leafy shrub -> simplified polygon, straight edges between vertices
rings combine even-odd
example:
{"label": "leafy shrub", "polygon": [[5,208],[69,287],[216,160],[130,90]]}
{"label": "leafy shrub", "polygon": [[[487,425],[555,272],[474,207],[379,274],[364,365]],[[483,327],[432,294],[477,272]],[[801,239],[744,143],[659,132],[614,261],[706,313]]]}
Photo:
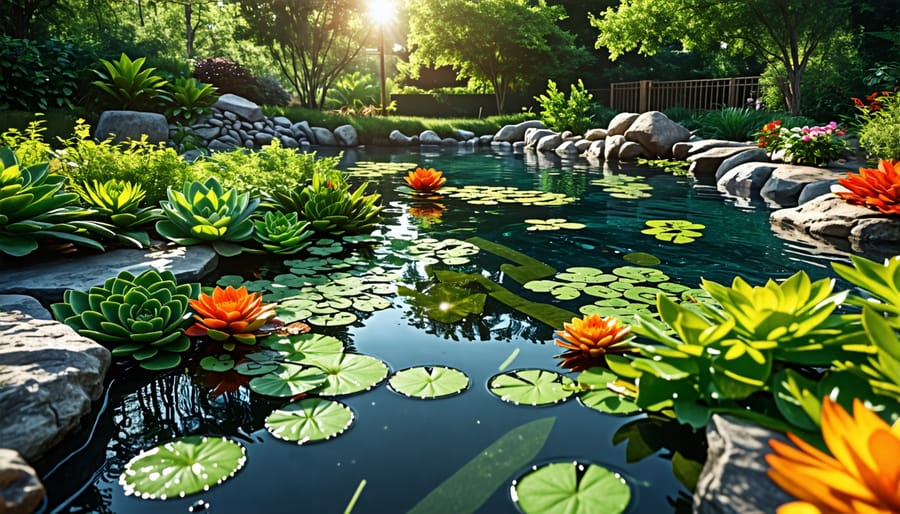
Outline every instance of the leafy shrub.
{"label": "leafy shrub", "polygon": [[754,135],[758,138],[757,145],[762,148],[766,148],[771,151],[784,150],[785,156],[791,163],[818,166],[824,166],[841,155],[848,148],[844,138],[845,132],[833,121],[823,126],[811,126],[796,127],[789,129],[783,126],[779,119],[764,125],[761,130]]}
{"label": "leafy shrub", "polygon": [[569,130],[577,134],[583,134],[592,127],[592,94],[585,89],[583,82],[579,79],[577,86],[573,83],[570,88],[570,94],[567,100],[565,93],[558,90],[555,81],[548,80],[547,92],[534,98],[541,107],[541,120],[550,128],[557,131]]}
{"label": "leafy shrub", "polygon": [[43,138],[46,131],[45,120],[42,113],[37,113],[34,119],[28,123],[27,127],[23,130],[12,128],[0,135],[0,146],[9,147],[15,154],[21,166],[29,166],[47,161],[50,157],[51,147]]}
{"label": "leafy shrub", "polygon": [[185,122],[189,123],[194,122],[202,116],[211,112],[210,108],[217,99],[216,93],[217,89],[212,85],[203,83],[192,77],[181,77],[172,82],[168,83],[162,96],[167,106],[165,112],[170,121]]}
{"label": "leafy shrub", "polygon": [[91,82],[108,96],[118,108],[129,110],[153,110],[157,105],[157,100],[167,81],[154,73],[156,68],[150,67],[144,68],[146,58],[142,57],[132,60],[123,52],[118,61],[108,61],[104,59],[99,59],[105,70],[93,70],[101,80]]}
{"label": "leafy shrub", "polygon": [[887,96],[883,94],[876,97],[878,108],[874,109],[860,107],[861,113],[858,119],[860,120],[859,141],[860,146],[868,158],[892,160],[900,159],[900,95],[892,94],[888,92]]}
{"label": "leafy shrub", "polygon": [[217,88],[220,94],[231,93],[245,98],[259,104],[265,103],[258,84],[250,71],[242,65],[224,58],[217,57],[200,60],[194,66],[193,76],[202,82],[211,84]]}
{"label": "leafy shrub", "polygon": [[746,141],[751,139],[760,126],[766,122],[771,115],[763,111],[758,111],[754,109],[731,107],[727,107],[720,109],[707,111],[697,116],[697,134],[703,137],[729,140],[734,141]]}
{"label": "leafy shrub", "polygon": [[329,90],[325,104],[327,108],[337,109],[348,107],[356,109],[379,103],[380,94],[379,85],[372,74],[361,74],[359,71],[342,75]]}
{"label": "leafy shrub", "polygon": [[266,105],[286,106],[292,101],[292,96],[274,76],[265,76],[257,79],[257,84],[260,95],[260,103]]}
{"label": "leafy shrub", "polygon": [[59,107],[73,108],[78,87],[76,67],[74,66],[75,51],[72,45],[51,38],[40,43],[26,39],[18,39],[0,34],[0,94],[0,110],[20,109],[45,111],[50,108]]}

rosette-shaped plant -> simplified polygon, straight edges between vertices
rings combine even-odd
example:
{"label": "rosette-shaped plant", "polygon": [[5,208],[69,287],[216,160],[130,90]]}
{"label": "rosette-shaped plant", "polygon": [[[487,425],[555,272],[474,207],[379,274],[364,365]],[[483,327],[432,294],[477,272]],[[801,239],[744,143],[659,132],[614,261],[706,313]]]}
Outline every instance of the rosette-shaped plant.
{"label": "rosette-shaped plant", "polygon": [[249,239],[253,233],[254,225],[250,217],[261,201],[257,198],[251,199],[247,193],[240,194],[233,188],[226,190],[214,176],[202,183],[197,181],[185,183],[181,192],[169,188],[167,192],[168,199],[161,202],[166,219],[157,222],[156,227],[157,232],[164,237],[182,245],[190,245],[209,242],[218,253],[225,256],[237,255],[242,250],[241,246],[235,243]]}
{"label": "rosette-shaped plant", "polygon": [[104,219],[117,228],[116,234],[119,239],[131,242],[140,247],[146,247],[150,245],[149,237],[146,231],[136,230],[137,227],[159,220],[163,217],[162,210],[156,207],[143,207],[139,206],[147,195],[141,185],[123,180],[112,179],[102,183],[96,180],[81,185],[74,188],[84,204],[88,205],[98,212]]}
{"label": "rosette-shaped plant", "polygon": [[246,286],[235,289],[231,286],[224,288],[216,286],[211,295],[201,293],[198,299],[190,299],[190,305],[196,313],[193,317],[196,321],[185,333],[190,336],[207,336],[216,341],[224,341],[231,338],[245,344],[255,344],[256,340],[254,333],[268,321],[275,317],[276,304],[264,304],[260,293],[248,293]]}
{"label": "rosette-shaped plant", "polygon": [[438,171],[434,168],[425,168],[419,167],[414,171],[410,171],[404,179],[409,186],[417,193],[435,193],[446,182],[446,178],[442,177],[442,172]]}
{"label": "rosette-shaped plant", "polygon": [[277,211],[270,211],[265,213],[263,219],[255,221],[253,237],[266,251],[277,254],[288,255],[295,254],[310,244],[309,238],[314,232],[307,221],[298,219],[297,212],[284,213]]}
{"label": "rosette-shaped plant", "polygon": [[300,189],[273,191],[277,209],[287,212],[297,212],[300,217],[308,221],[316,232],[338,235],[371,232],[382,218],[380,216],[381,206],[378,202],[380,194],[365,194],[368,183],[362,184],[354,191],[335,174],[316,171],[313,175],[311,183]]}
{"label": "rosette-shaped plant", "polygon": [[836,192],[835,194],[849,203],[877,210],[885,214],[895,214],[900,215],[900,173],[896,170],[896,161],[880,160],[877,169],[869,168],[860,168],[860,174],[848,173],[846,177],[839,178],[838,182],[849,190],[848,192]]}
{"label": "rosette-shaped plant", "polygon": [[767,474],[777,485],[799,500],[779,507],[778,514],[809,514],[816,513],[855,514],[859,513],[886,514],[900,512],[900,423],[892,427],[876,414],[866,408],[859,399],[854,399],[852,416],[830,398],[825,396],[822,403],[821,430],[830,455],[812,446],[793,434],[787,434],[796,447],[774,440],[768,442],[776,453],[765,456],[771,468]]}
{"label": "rosette-shaped plant", "polygon": [[158,370],[176,367],[181,361],[180,354],[190,349],[190,340],[184,335],[184,329],[190,322],[189,300],[200,293],[200,285],[195,283],[178,285],[173,273],[169,271],[160,272],[150,269],[136,276],[126,271],[106,280],[102,286],[91,287],[89,291],[65,290],[62,303],[51,304],[51,309],[56,319],[71,327],[81,335],[95,340],[110,347],[114,356],[131,356],[145,369]]}
{"label": "rosette-shaped plant", "polygon": [[63,191],[66,178],[58,175],[50,175],[46,163],[34,165],[26,168],[21,168],[15,155],[9,148],[0,148],[0,237],[0,252],[15,256],[25,256],[38,248],[38,240],[48,238],[60,239],[103,250],[103,246],[89,237],[94,233],[113,237],[113,232],[102,223],[87,219],[95,214],[93,210],[80,208],[73,204],[78,201],[78,194]]}
{"label": "rosette-shaped plant", "polygon": [[572,318],[571,323],[564,323],[564,329],[554,332],[558,338],[554,340],[555,344],[567,350],[561,357],[563,361],[562,366],[578,371],[604,362],[606,353],[623,353],[635,350],[627,345],[631,338],[631,327],[621,323],[619,319],[614,317],[601,317],[598,313],[580,318]]}

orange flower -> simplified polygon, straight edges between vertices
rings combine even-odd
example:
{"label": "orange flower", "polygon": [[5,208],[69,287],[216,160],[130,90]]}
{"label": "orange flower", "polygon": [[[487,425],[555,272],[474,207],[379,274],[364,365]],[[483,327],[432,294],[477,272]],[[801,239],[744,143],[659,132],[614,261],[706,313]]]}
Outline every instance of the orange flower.
{"label": "orange flower", "polygon": [[632,351],[626,344],[632,327],[621,324],[619,319],[612,317],[604,317],[594,314],[581,319],[573,318],[571,323],[566,323],[563,330],[554,332],[560,339],[554,339],[555,344],[570,351],[561,355],[563,360],[562,367],[572,369],[576,371],[605,363],[605,353],[622,353]]}
{"label": "orange flower", "polygon": [[437,191],[444,183],[446,179],[442,177],[442,171],[437,171],[433,168],[423,168],[419,167],[415,171],[411,171],[404,179],[410,187],[419,193],[429,193]]}
{"label": "orange flower", "polygon": [[860,168],[860,175],[848,173],[846,177],[839,178],[838,182],[851,191],[848,192],[836,192],[838,196],[849,203],[875,209],[885,214],[900,214],[900,175],[895,168],[896,161],[880,160],[878,169]]}
{"label": "orange flower", "polygon": [[193,317],[197,322],[184,332],[190,336],[207,336],[217,341],[223,341],[232,337],[245,344],[255,344],[255,337],[253,333],[276,315],[275,304],[262,304],[262,294],[249,292],[243,286],[238,289],[229,286],[224,289],[216,286],[211,296],[204,293],[196,300],[190,300],[190,305],[196,313]]}
{"label": "orange flower", "polygon": [[427,204],[414,204],[409,207],[408,212],[410,215],[416,218],[431,222],[438,221],[442,217],[443,211],[447,209],[443,205],[435,203],[429,203]]}
{"label": "orange flower", "polygon": [[781,506],[776,514],[887,514],[900,512],[900,422],[890,426],[876,414],[866,408],[858,398],[854,400],[852,418],[840,405],[825,397],[822,406],[821,431],[831,456],[804,442],[793,434],[787,434],[796,447],[774,440],[768,442],[776,453],[766,455],[766,460],[771,467],[767,474],[776,484],[799,500]]}

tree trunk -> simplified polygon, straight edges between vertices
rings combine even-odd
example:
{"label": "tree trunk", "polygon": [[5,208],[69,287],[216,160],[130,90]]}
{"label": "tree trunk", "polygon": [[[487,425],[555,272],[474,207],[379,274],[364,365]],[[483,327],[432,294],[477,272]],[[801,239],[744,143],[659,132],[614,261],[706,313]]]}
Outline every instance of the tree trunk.
{"label": "tree trunk", "polygon": [[799,116],[801,113],[801,81],[803,70],[798,68],[787,69],[788,75],[788,79],[785,84],[784,91],[785,99],[788,110],[792,116]]}
{"label": "tree trunk", "polygon": [[184,3],[185,15],[186,41],[187,58],[190,60],[194,58],[194,48],[195,30],[192,23],[192,5],[188,2]]}

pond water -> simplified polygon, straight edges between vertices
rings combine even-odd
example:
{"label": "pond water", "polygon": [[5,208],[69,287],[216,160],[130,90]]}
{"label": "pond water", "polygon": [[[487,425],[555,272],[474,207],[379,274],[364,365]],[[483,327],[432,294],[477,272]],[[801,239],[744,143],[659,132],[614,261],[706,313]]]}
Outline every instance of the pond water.
{"label": "pond water", "polygon": [[[353,513],[443,512],[517,513],[510,495],[510,482],[536,464],[570,460],[599,464],[621,474],[631,490],[630,513],[690,512],[690,489],[705,456],[703,437],[673,422],[642,416],[615,416],[587,408],[577,398],[538,408],[505,402],[490,392],[487,384],[498,372],[534,368],[558,371],[560,348],[553,344],[553,328],[488,297],[483,311],[453,324],[433,321],[406,296],[386,294],[392,306],[370,313],[356,312],[358,320],[350,325],[313,328],[313,332],[335,336],[353,351],[379,358],[394,372],[415,366],[445,365],[465,372],[470,384],[461,394],[434,400],[415,400],[391,390],[384,381],[367,391],[338,398],[356,415],[349,429],[329,441],[299,445],[274,438],[264,427],[265,417],[288,402],[262,396],[243,388],[212,397],[203,379],[180,372],[153,374],[115,363],[110,387],[95,425],[59,447],[40,465],[50,497],[45,512],[173,513],[202,510],[213,513],[344,512],[362,480],[366,480]],[[586,161],[546,163],[504,152],[455,150],[427,153],[366,149],[345,153],[341,167],[359,171],[372,161],[399,163],[393,173],[372,179],[383,198],[382,241],[355,251],[374,266],[388,261],[401,263],[397,283],[423,292],[429,283],[423,264],[405,260],[410,245],[425,238],[465,240],[476,236],[536,259],[560,272],[572,267],[592,267],[608,273],[624,266],[637,266],[632,255],[641,252],[660,259],[653,267],[669,276],[668,281],[696,288],[701,277],[728,284],[738,274],[754,285],[804,269],[815,279],[833,275],[828,264],[839,254],[815,254],[801,244],[776,238],[770,230],[767,208],[760,203],[738,207],[707,188],[695,187],[690,179],[647,168],[591,167]],[[247,465],[225,484],[186,498],[157,501],[126,496],[118,480],[126,462],[139,452],[177,437],[194,434],[225,436],[246,446]],[[450,196],[431,201],[418,201],[400,192],[406,162],[444,171],[448,186],[498,186],[562,194],[564,205],[535,205]],[[499,269],[508,260],[483,250],[463,264],[435,264],[435,268],[477,273],[530,301],[576,312],[599,299],[576,291],[577,298],[557,299],[549,292],[528,290]],[[537,419],[553,425],[542,446],[524,438],[523,449],[501,449],[464,469],[466,465],[510,431]],[[647,220],[686,220],[706,226],[692,243],[677,244],[643,233]],[[222,273],[243,275],[247,280],[268,279],[285,271],[278,260],[242,256],[223,262]],[[525,219],[561,219],[586,225],[580,229],[529,230]],[[453,475],[455,479],[440,493],[431,494]],[[520,463],[518,453],[534,455]]]}

